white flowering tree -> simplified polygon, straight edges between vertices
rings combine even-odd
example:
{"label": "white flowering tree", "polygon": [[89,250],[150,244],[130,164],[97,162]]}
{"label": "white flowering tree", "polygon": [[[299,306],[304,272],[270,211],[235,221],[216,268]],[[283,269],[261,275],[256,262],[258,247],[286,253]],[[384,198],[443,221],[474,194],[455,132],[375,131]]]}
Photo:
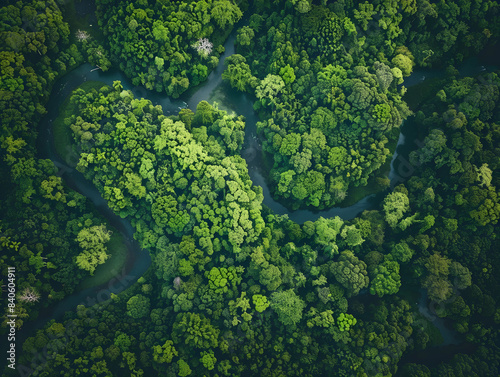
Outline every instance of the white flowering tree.
{"label": "white flowering tree", "polygon": [[197,42],[192,45],[193,48],[197,50],[198,54],[204,58],[207,58],[211,53],[213,49],[213,44],[206,38],[200,38]]}
{"label": "white flowering tree", "polygon": [[38,301],[40,297],[39,295],[33,288],[29,287],[27,289],[26,287],[20,296],[19,295],[19,300],[25,302],[36,302]]}
{"label": "white flowering tree", "polygon": [[75,34],[78,41],[82,42],[87,40],[90,39],[90,35],[87,31],[81,30],[77,30],[77,31]]}

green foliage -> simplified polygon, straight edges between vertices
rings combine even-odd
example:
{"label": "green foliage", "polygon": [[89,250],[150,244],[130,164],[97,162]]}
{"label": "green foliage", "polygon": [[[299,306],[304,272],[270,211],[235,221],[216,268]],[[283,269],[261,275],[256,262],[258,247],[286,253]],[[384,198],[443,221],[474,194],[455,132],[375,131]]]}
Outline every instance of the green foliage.
{"label": "green foliage", "polygon": [[137,295],[133,296],[127,301],[127,315],[135,319],[143,318],[149,314],[150,303],[150,299],[140,294]]}
{"label": "green foliage", "polygon": [[343,222],[341,218],[337,216],[336,217],[328,219],[321,217],[314,223],[316,232],[315,235],[315,241],[320,245],[324,245],[325,251],[332,255],[338,253],[338,247],[335,241],[337,236],[340,232]]}
{"label": "green foliage", "polygon": [[427,215],[423,220],[423,225],[420,230],[420,233],[423,233],[429,229],[435,224],[435,217],[432,215]]}
{"label": "green foliage", "polygon": [[244,26],[240,28],[239,27],[236,40],[238,45],[245,46],[250,46],[252,42],[253,37],[254,39],[255,34],[254,30],[250,27],[248,26]]}
{"label": "green foliage", "polygon": [[179,369],[179,376],[184,377],[191,375],[192,371],[189,366],[184,360],[181,359],[177,361],[177,362]]}
{"label": "green foliage", "polygon": [[360,260],[350,251],[343,251],[340,255],[339,260],[331,265],[331,271],[339,283],[347,289],[348,296],[353,296],[358,294],[360,290],[368,286],[369,281],[366,263]]}
{"label": "green foliage", "polygon": [[194,124],[198,126],[207,125],[213,123],[214,119],[214,110],[212,106],[206,101],[202,101],[197,105],[196,109],[195,116],[193,120]]}
{"label": "green foliage", "polygon": [[212,17],[220,28],[223,29],[227,26],[225,25],[232,26],[243,16],[241,11],[236,4],[234,4],[227,0],[217,0],[213,2],[213,7],[211,13]]}
{"label": "green foliage", "polygon": [[246,91],[256,86],[257,80],[252,74],[251,71],[250,66],[246,63],[246,59],[242,56],[238,54],[234,54],[226,58],[224,62],[226,68],[222,74],[222,79],[228,81],[232,87],[237,89],[241,91]]}
{"label": "green foliage", "polygon": [[200,361],[206,369],[211,370],[215,369],[215,364],[217,361],[216,357],[214,356],[214,352],[212,351],[208,352],[204,351],[200,353],[201,356]]}
{"label": "green foliage", "polygon": [[351,327],[355,325],[358,321],[350,314],[341,313],[337,319],[337,324],[339,328],[340,331],[349,331]]}
{"label": "green foliage", "polygon": [[344,238],[346,242],[349,247],[352,247],[360,245],[365,241],[362,237],[360,230],[353,225],[348,225],[350,226],[344,226],[341,233],[342,238]]}
{"label": "green foliage", "polygon": [[[242,119],[219,110],[205,101],[200,102],[193,117],[183,112],[183,117],[194,126],[199,128],[192,135],[181,121],[167,118],[147,101],[132,100],[132,105],[142,108],[141,112],[129,112],[106,119],[117,127],[106,127],[105,135],[95,154],[106,157],[94,159],[94,153],[83,153],[77,168],[95,181],[103,179],[107,182],[103,189],[105,198],[113,209],[118,210],[123,217],[138,214],[133,222],[140,230],[137,236],[143,247],[154,247],[164,232],[180,237],[193,231],[194,241],[184,253],[187,258],[177,258],[168,263],[177,268],[182,276],[191,276],[196,270],[201,271],[215,250],[220,252],[221,246],[238,254],[241,244],[255,240],[262,230],[263,221],[259,209],[262,195],[253,189],[241,157],[235,155],[242,146],[244,124]],[[123,92],[118,84],[112,89],[104,90],[99,93],[91,93],[97,99],[111,103],[121,103]],[[126,164],[117,156],[114,147],[131,154],[132,161]],[[84,110],[87,99],[80,92],[73,101]],[[142,119],[147,128],[134,121],[137,127],[125,127],[125,119]],[[114,182],[104,178],[110,168],[117,174]],[[206,146],[202,144],[207,131],[211,134],[212,142]],[[152,217],[156,226],[147,229]],[[219,196],[224,198],[224,205],[220,200]]]}
{"label": "green foliage", "polygon": [[285,67],[281,68],[279,73],[285,83],[286,84],[290,84],[294,82],[296,78],[295,73],[294,75],[294,70],[288,63]]}
{"label": "green foliage", "polygon": [[330,310],[328,310],[318,313],[315,308],[311,308],[306,316],[311,318],[307,322],[307,326],[310,328],[316,326],[326,328],[330,328],[335,325],[335,320],[332,314],[334,313]]}
{"label": "green foliage", "polygon": [[122,352],[124,352],[128,350],[132,343],[132,341],[130,337],[126,334],[118,331],[114,339],[114,345],[119,348]]}
{"label": "green foliage", "polygon": [[277,313],[279,321],[285,326],[296,325],[302,318],[302,314],[305,304],[301,298],[297,296],[293,289],[290,289],[286,291],[282,291],[274,292],[270,297],[270,305],[273,310]]}
{"label": "green foliage", "polygon": [[[202,39],[222,41],[226,35],[226,29],[231,27],[243,16],[240,8],[235,4],[226,0],[219,0],[211,2],[197,1],[191,4],[183,3],[156,3],[146,4],[111,3],[106,0],[98,0],[97,5],[98,24],[103,25],[103,31],[109,42],[109,60],[102,58],[108,51],[96,46],[89,53],[89,58],[102,57],[97,63],[102,67],[110,66],[109,61],[118,62],[119,66],[132,81],[134,85],[144,85],[148,90],[164,91],[175,99],[191,86],[196,86],[208,77],[209,69],[214,67],[212,63],[207,64],[205,60],[212,52],[212,48],[200,49],[195,45]],[[220,48],[214,49],[220,54]]]}
{"label": "green foliage", "polygon": [[182,313],[177,315],[176,321],[173,326],[172,337],[175,344],[181,344],[179,343],[189,344],[194,347],[202,349],[208,349],[213,347],[217,347],[220,330],[211,325],[210,320],[201,315],[193,313]]}
{"label": "green foliage", "polygon": [[395,244],[391,249],[391,254],[397,262],[402,263],[406,263],[411,260],[412,256],[413,256],[414,252],[409,246],[406,242],[402,242]]}
{"label": "green foliage", "polygon": [[282,283],[281,276],[281,271],[277,266],[270,264],[267,268],[263,268],[260,273],[259,280],[260,283],[266,286],[269,291],[273,291],[277,289]]}
{"label": "green foliage", "polygon": [[173,343],[171,340],[167,340],[162,346],[158,345],[153,347],[153,360],[159,363],[171,363],[174,357],[179,355],[177,351],[173,345]]}
{"label": "green foliage", "polygon": [[[52,322],[24,342],[22,360],[49,348],[55,352],[43,365],[30,365],[40,375],[145,375],[153,367],[158,375],[248,375],[316,376],[335,371],[340,376],[395,375],[399,360],[410,344],[422,349],[430,340],[413,313],[414,282],[419,281],[439,310],[468,341],[480,344],[476,352],[432,368],[432,375],[493,375],[497,368],[498,324],[495,241],[498,218],[498,76],[490,74],[474,79],[446,80],[412,120],[425,142],[410,157],[414,176],[385,197],[380,210],[369,211],[350,221],[335,217],[299,224],[262,207],[263,191],[252,184],[245,161],[239,156],[245,135],[244,120],[202,100],[194,113],[186,108],[169,117],[147,100],[137,99],[118,82],[111,87],[75,91],[64,125],[72,131],[80,157],[77,167],[97,188],[115,213],[131,222],[137,240],[152,256],[152,270],[126,291],[105,304],[66,313],[64,323]],[[349,190],[369,184],[390,153],[387,147],[408,111],[397,87],[416,66],[453,64],[498,34],[495,2],[409,2],[295,2],[254,2],[237,36],[238,53],[228,58],[223,78],[236,88],[255,95],[264,155],[273,194],[295,209],[301,207],[326,208],[344,200]],[[84,197],[68,189],[49,161],[35,157],[36,122],[43,112],[41,95],[46,96],[58,70],[63,72],[79,60],[77,48],[67,47],[68,32],[55,3],[20,2],[2,7],[0,23],[2,64],[0,82],[3,127],[0,140],[4,176],[0,244],[2,269],[15,264],[19,289],[34,288],[48,306],[71,292],[84,274],[73,262],[80,249],[103,250],[107,235],[101,220],[91,215]],[[109,40],[110,49],[101,52],[98,42],[80,44],[91,61],[105,70],[113,61],[139,84],[176,96],[204,80],[218,57],[197,53],[190,46],[206,36],[218,44],[241,15],[236,5],[225,1],[180,3],[144,1],[121,3],[99,0],[98,14]],[[17,327],[40,306],[19,299],[16,305]],[[429,368],[410,366],[403,373],[431,375]],[[367,287],[380,298],[373,300],[360,296],[348,299]],[[400,265],[406,288],[404,301],[394,294],[401,286]],[[60,334],[68,336],[61,349]],[[36,31],[26,30],[31,19]],[[279,316],[274,321],[268,306]]]}
{"label": "green foliage", "polygon": [[392,59],[392,63],[398,68],[401,70],[404,76],[409,76],[412,72],[413,67],[413,63],[410,57],[407,56],[402,54],[398,54]]}
{"label": "green foliage", "polygon": [[259,313],[264,311],[270,305],[268,301],[266,296],[261,295],[257,294],[252,296],[253,303],[255,306],[255,310],[259,312]]}
{"label": "green foliage", "polygon": [[395,261],[386,260],[378,266],[374,267],[370,273],[370,293],[373,295],[377,295],[381,297],[387,294],[394,294],[398,292],[401,285],[401,278],[399,274],[399,270],[400,268],[399,264]]}
{"label": "green foliage", "polygon": [[398,223],[403,217],[405,212],[407,212],[409,208],[409,200],[407,195],[401,192],[393,192],[386,196],[383,202],[383,207],[385,214],[385,218],[387,222],[392,228],[396,227]]}
{"label": "green foliage", "polygon": [[81,229],[78,234],[76,240],[84,251],[76,257],[76,264],[82,269],[87,270],[92,274],[97,266],[104,263],[110,256],[106,254],[107,248],[104,244],[109,241],[111,237],[111,232],[107,230],[105,224]]}
{"label": "green foliage", "polygon": [[209,286],[214,292],[219,294],[227,292],[229,288],[229,282],[234,286],[237,278],[236,271],[236,267],[232,266],[228,268],[221,268],[213,267],[210,271],[205,273],[209,280]]}
{"label": "green foliage", "polygon": [[264,105],[268,103],[275,103],[277,95],[284,89],[285,85],[284,81],[280,76],[269,74],[264,78],[256,88],[255,94],[257,98],[261,100]]}
{"label": "green foliage", "polygon": [[174,311],[177,312],[182,311],[186,311],[186,312],[192,309],[193,306],[193,302],[188,298],[192,295],[189,295],[185,293],[181,293],[179,294],[175,294],[172,296],[174,307]]}

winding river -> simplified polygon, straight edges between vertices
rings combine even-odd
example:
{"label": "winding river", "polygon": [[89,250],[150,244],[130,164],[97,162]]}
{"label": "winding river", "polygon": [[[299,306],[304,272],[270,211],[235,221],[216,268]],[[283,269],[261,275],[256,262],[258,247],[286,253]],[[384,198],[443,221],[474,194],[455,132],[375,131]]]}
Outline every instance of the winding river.
{"label": "winding river", "polygon": [[[262,170],[262,156],[260,144],[256,132],[257,115],[253,112],[253,101],[247,94],[238,92],[222,82],[221,75],[224,69],[223,60],[234,52],[235,34],[234,30],[225,43],[225,52],[220,58],[218,66],[209,76],[206,82],[199,86],[195,92],[178,100],[174,100],[165,95],[134,86],[123,73],[115,69],[104,73],[88,64],[83,64],[58,80],[54,86],[47,106],[48,112],[40,124],[38,144],[39,157],[51,159],[58,168],[61,176],[69,187],[88,197],[101,215],[124,236],[128,250],[127,260],[123,270],[114,272],[116,276],[105,284],[74,293],[52,307],[42,309],[37,320],[26,324],[18,334],[19,344],[52,319],[60,319],[65,312],[75,309],[77,305],[91,306],[109,299],[111,293],[119,293],[133,284],[146,272],[152,262],[150,256],[133,238],[134,230],[128,221],[119,217],[110,210],[106,202],[96,188],[72,167],[67,165],[61,157],[56,154],[53,143],[52,122],[57,117],[60,104],[80,85],[86,81],[97,80],[110,85],[117,80],[121,81],[124,88],[132,91],[136,98],[147,98],[155,105],[161,105],[165,115],[176,114],[182,108],[188,107],[195,110],[200,100],[217,101],[220,108],[243,115],[246,120],[246,132],[242,155],[247,161],[249,173],[254,185],[263,187],[264,204],[278,214],[286,214],[290,219],[300,223],[310,220],[314,221],[321,216],[325,217],[338,216],[346,220],[352,219],[364,210],[373,208],[382,200],[383,194],[370,195],[349,207],[317,211],[304,210],[290,211],[272,198]],[[407,168],[401,161],[400,155],[407,155],[414,147],[411,130],[408,126],[403,125],[392,161],[389,176],[392,185],[403,177]],[[407,87],[421,83],[427,78],[443,75],[443,71],[417,71],[404,81]],[[485,70],[491,70],[495,67],[484,67],[473,59],[469,59],[461,69],[461,75],[473,75]]]}

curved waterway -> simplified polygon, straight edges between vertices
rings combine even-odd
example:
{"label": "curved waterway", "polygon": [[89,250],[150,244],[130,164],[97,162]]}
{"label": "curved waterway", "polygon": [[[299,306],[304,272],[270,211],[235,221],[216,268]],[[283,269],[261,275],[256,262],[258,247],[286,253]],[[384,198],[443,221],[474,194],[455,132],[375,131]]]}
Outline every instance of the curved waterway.
{"label": "curved waterway", "polygon": [[[117,294],[132,285],[149,268],[151,261],[149,253],[141,248],[133,238],[134,230],[128,220],[121,218],[112,212],[98,190],[78,172],[55,153],[52,131],[52,123],[59,113],[59,107],[72,91],[86,81],[100,81],[112,86],[114,81],[121,81],[124,89],[131,90],[136,98],[147,98],[155,105],[161,105],[165,115],[177,114],[180,109],[188,107],[194,111],[201,100],[216,101],[220,108],[244,116],[246,123],[245,138],[242,155],[246,159],[250,176],[254,185],[262,186],[264,195],[264,204],[277,214],[286,215],[291,219],[299,223],[324,217],[339,216],[346,220],[352,219],[364,210],[374,208],[384,195],[371,194],[349,207],[315,211],[305,210],[291,211],[272,198],[263,169],[261,145],[256,132],[256,124],[259,119],[253,110],[253,99],[249,95],[235,91],[222,82],[221,75],[224,69],[224,59],[234,53],[235,30],[225,42],[225,52],[221,57],[218,65],[205,82],[188,95],[176,100],[170,98],[165,94],[161,94],[132,85],[131,81],[121,72],[115,69],[103,72],[88,64],[83,64],[56,81],[47,105],[48,112],[41,122],[38,143],[39,157],[50,158],[59,169],[59,173],[69,187],[79,192],[90,200],[102,216],[123,235],[128,249],[127,260],[123,269],[115,272],[115,277],[107,283],[72,294],[53,307],[42,309],[38,320],[26,324],[18,334],[19,344],[52,319],[59,320],[65,312],[75,309],[77,305],[91,306],[109,299],[111,293]],[[389,176],[392,186],[404,177],[401,173],[401,164],[397,163],[400,154],[415,148],[413,141],[407,142],[411,137],[411,130],[403,124],[395,152],[392,158]],[[404,81],[407,87],[421,83],[427,78],[443,76],[443,71],[431,70],[416,72]],[[496,67],[485,67],[473,58],[466,61],[460,70],[462,75],[472,75],[492,70]]]}
{"label": "curved waterway", "polygon": [[[197,105],[200,101],[205,100],[218,103],[218,107],[245,117],[245,137],[241,155],[247,162],[249,174],[254,185],[263,187],[264,199],[263,204],[267,206],[277,214],[288,215],[291,220],[300,223],[317,220],[320,216],[325,217],[339,216],[345,220],[350,220],[365,210],[373,208],[379,203],[383,195],[369,195],[349,207],[335,207],[321,211],[305,210],[292,211],[273,199],[263,170],[262,151],[256,128],[256,124],[259,120],[253,109],[253,98],[245,93],[238,92],[222,82],[221,75],[224,69],[224,59],[234,53],[235,32],[228,37],[224,46],[226,51],[220,58],[218,66],[213,70],[204,83],[197,87],[195,91],[190,95],[177,100],[169,98],[166,94],[162,94],[132,85],[131,81],[120,71],[113,69],[107,72],[96,70],[89,64],[84,64],[61,78],[55,85],[48,105],[49,113],[41,127],[41,139],[46,141],[45,149],[49,151],[48,157],[61,166],[66,165],[54,152],[50,132],[52,125],[52,120],[57,117],[59,106],[73,90],[86,81],[100,81],[111,86],[114,81],[120,80],[125,90],[131,90],[136,98],[145,98],[149,100],[155,105],[161,105],[165,115],[177,114],[179,110],[186,107],[195,111]],[[403,124],[390,166],[389,178],[392,186],[406,178],[411,170],[405,159],[400,158],[400,154],[406,155],[409,151],[415,149],[415,136],[410,128]],[[442,77],[446,73],[442,70],[418,70],[405,80],[404,86],[409,87],[423,83],[427,78]],[[472,76],[485,71],[492,71],[497,67],[481,65],[477,58],[472,58],[464,62],[459,69],[460,74]],[[69,185],[77,176],[67,178]]]}

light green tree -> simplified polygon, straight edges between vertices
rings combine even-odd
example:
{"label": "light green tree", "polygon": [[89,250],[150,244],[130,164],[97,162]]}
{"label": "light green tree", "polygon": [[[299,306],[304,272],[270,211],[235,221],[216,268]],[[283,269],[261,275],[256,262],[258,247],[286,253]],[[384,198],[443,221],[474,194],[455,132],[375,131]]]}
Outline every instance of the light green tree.
{"label": "light green tree", "polygon": [[[268,74],[261,82],[257,87],[255,93],[256,97],[261,100],[268,100],[275,105],[276,102],[276,98],[280,92],[284,89],[285,85],[284,81],[281,77],[276,75]],[[265,104],[265,102],[262,103]]]}
{"label": "light green tree", "polygon": [[401,192],[393,192],[386,196],[383,202],[383,207],[385,214],[385,218],[388,224],[393,228],[395,228],[400,220],[402,219],[404,214],[409,208],[409,200],[407,195]]}
{"label": "light green tree", "polygon": [[255,305],[255,309],[259,312],[263,312],[269,305],[269,301],[268,303],[267,297],[262,295],[257,294],[252,296],[253,304]]}
{"label": "light green tree", "polygon": [[237,5],[227,0],[216,0],[213,4],[211,15],[220,28],[223,29],[227,26],[231,26],[235,24],[242,16],[242,12]]}
{"label": "light green tree", "polygon": [[341,313],[337,319],[337,324],[338,326],[340,331],[349,331],[349,329],[357,323],[357,320],[350,314]]}
{"label": "light green tree", "polygon": [[76,240],[83,250],[76,258],[76,262],[79,268],[86,270],[93,274],[97,266],[105,262],[110,256],[106,254],[107,248],[105,245],[111,238],[111,231],[107,230],[105,225],[103,224],[99,226],[93,226],[89,228],[84,228],[79,231]]}
{"label": "light green tree", "polygon": [[398,292],[401,285],[401,278],[399,274],[400,265],[395,261],[387,260],[382,263],[374,268],[370,273],[371,278],[370,287],[370,293],[373,295],[377,294],[380,298],[381,297],[387,294],[393,294]]}
{"label": "light green tree", "polygon": [[407,56],[402,54],[398,54],[392,59],[392,63],[398,68],[401,70],[404,76],[408,76],[412,73],[413,67],[413,63],[410,57]]}
{"label": "light green tree", "polygon": [[203,366],[209,370],[213,370],[215,368],[215,364],[217,360],[212,350],[208,351],[203,351],[199,354],[201,355],[200,361],[203,365]]}
{"label": "light green tree", "polygon": [[238,30],[237,36],[236,40],[238,45],[245,46],[249,46],[255,34],[254,30],[250,27],[248,26],[244,26]]}
{"label": "light green tree", "polygon": [[161,363],[171,363],[173,358],[179,354],[173,345],[173,343],[171,340],[167,340],[163,345],[164,346],[156,345],[158,346],[153,346],[153,358],[156,362]]}

